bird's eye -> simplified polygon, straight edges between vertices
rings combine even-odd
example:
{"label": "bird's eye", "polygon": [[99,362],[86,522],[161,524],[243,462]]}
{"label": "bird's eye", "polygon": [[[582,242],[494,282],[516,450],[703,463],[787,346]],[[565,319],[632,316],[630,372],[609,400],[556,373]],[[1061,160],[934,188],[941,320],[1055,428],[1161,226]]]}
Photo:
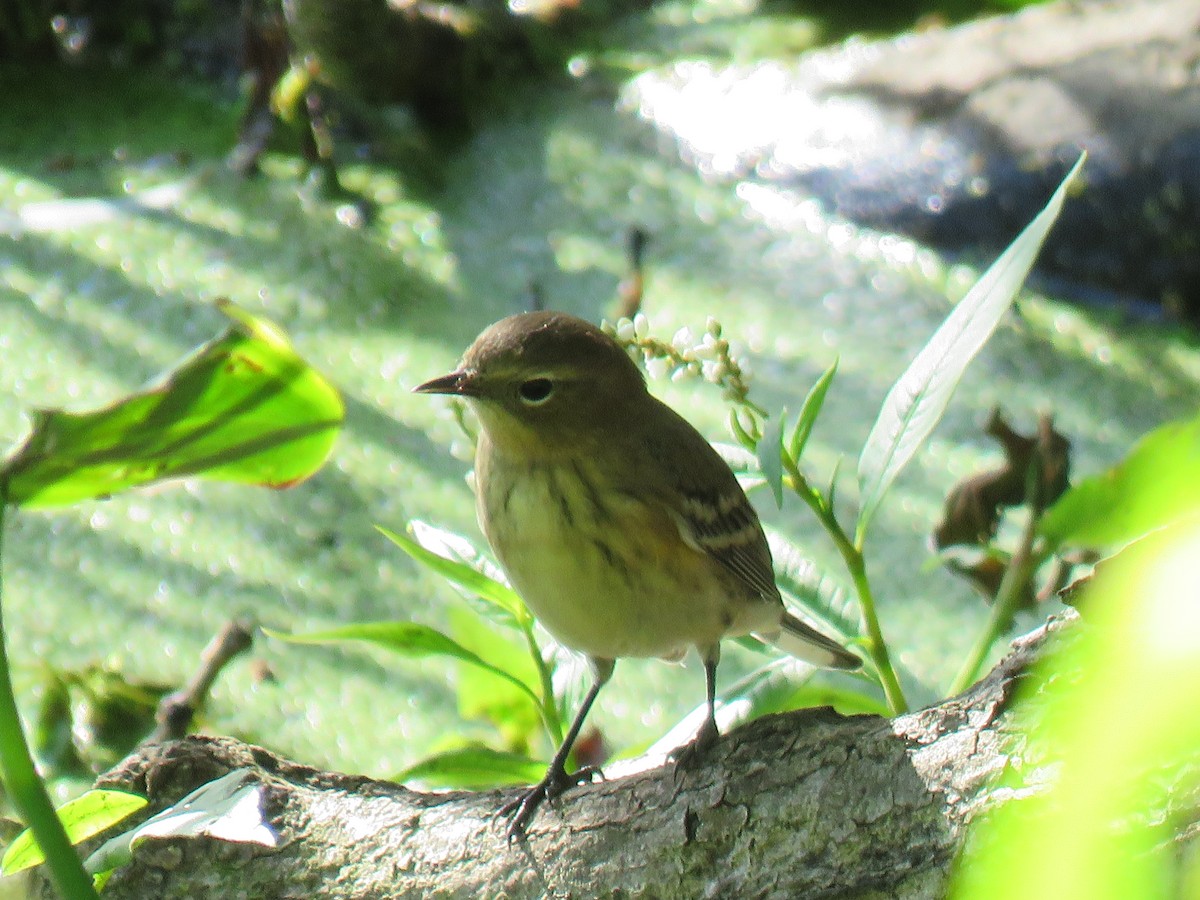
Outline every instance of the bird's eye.
{"label": "bird's eye", "polygon": [[518,388],[519,396],[524,403],[530,406],[537,406],[547,401],[553,392],[553,383],[549,378],[539,377],[524,381]]}

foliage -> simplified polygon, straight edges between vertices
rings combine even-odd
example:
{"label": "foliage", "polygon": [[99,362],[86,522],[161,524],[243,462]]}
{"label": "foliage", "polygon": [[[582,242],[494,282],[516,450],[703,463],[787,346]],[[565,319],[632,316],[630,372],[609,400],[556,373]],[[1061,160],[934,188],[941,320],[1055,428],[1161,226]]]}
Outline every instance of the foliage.
{"label": "foliage", "polygon": [[[143,797],[125,792],[109,790],[91,790],[59,807],[56,812],[71,843],[76,844],[98,834],[143,808],[149,802]],[[0,877],[12,875],[43,862],[45,858],[31,829],[25,829],[8,847],[0,860]]]}
{"label": "foliage", "polygon": [[[994,643],[1010,626],[1017,609],[1058,593],[1079,563],[1092,563],[1102,549],[1121,545],[1193,515],[1200,495],[1200,415],[1186,420],[1166,423],[1143,437],[1120,463],[1067,489],[1042,497],[1061,462],[1053,459],[1055,445],[1062,441],[1044,420],[1037,439],[1027,439],[1035,451],[1028,463],[1023,501],[1026,506],[1026,519],[1016,547],[1011,551],[999,545],[991,532],[978,541],[983,557],[968,567],[947,556],[942,560],[983,589],[993,607],[988,624],[950,688],[954,694],[973,683]],[[1035,579],[1046,570],[1040,590],[1035,590]]]}
{"label": "foliage", "polygon": [[[1057,464],[1050,449],[1057,444],[1045,419],[1036,438],[1021,439],[1034,452],[1010,473],[1025,480],[1026,519],[1017,548],[1010,554],[994,542],[994,526],[979,540],[987,559],[1003,559],[1002,577],[992,592],[993,609],[987,632],[969,657],[952,690],[971,684],[990,645],[1009,625],[1014,608],[1036,574],[1046,567],[1057,573],[1048,583],[1053,594],[1079,559],[1091,561],[1102,548],[1120,547],[1113,556],[1096,562],[1092,573],[1061,593],[1088,623],[1041,661],[1020,688],[1020,745],[1004,775],[1008,793],[1021,797],[984,817],[957,866],[953,897],[994,899],[1011,895],[1011,872],[1022,871],[1022,896],[1068,898],[1193,896],[1200,883],[1200,868],[1180,865],[1177,857],[1178,799],[1196,796],[1195,751],[1200,739],[1193,717],[1179,713],[1194,706],[1200,656],[1193,582],[1200,541],[1196,486],[1200,483],[1200,416],[1164,424],[1143,437],[1118,464],[1052,496],[1043,497]],[[1055,771],[1049,785],[1042,784],[1047,766]]]}
{"label": "foliage", "polygon": [[[202,347],[172,370],[157,386],[132,395],[108,407],[82,414],[51,411],[37,412],[29,437],[0,465],[0,509],[61,505],[188,474],[281,488],[307,478],[319,468],[330,451],[345,412],[339,393],[297,355],[282,333],[272,324],[222,301],[221,308],[233,322],[225,334]],[[34,767],[19,718],[0,629],[0,775],[47,859],[56,885],[68,899],[95,897],[92,880],[84,873]]]}
{"label": "foliage", "polygon": [[[960,301],[888,393],[865,444],[858,463],[859,509],[852,536],[839,522],[834,502],[834,480],[826,493],[815,487],[801,470],[799,454],[819,414],[827,386],[836,371],[831,367],[810,391],[786,448],[782,442],[783,429],[763,430],[761,440],[756,443],[762,470],[777,497],[781,497],[785,474],[789,488],[810,508],[838,548],[855,587],[861,609],[865,648],[875,668],[893,714],[905,711],[908,705],[893,667],[877,616],[864,553],[867,528],[890,487],[926,441],[945,412],[960,377],[1014,300],[1065,200],[1066,193],[1085,162],[1081,157],[1042,211]],[[749,447],[746,429],[739,432]],[[761,450],[769,435],[768,450]],[[778,452],[782,465],[774,464]]]}
{"label": "foliage", "polygon": [[[770,661],[720,695],[718,719],[723,725],[811,702],[830,702],[847,711],[905,711],[907,703],[878,622],[864,548],[869,523],[893,483],[928,438],[945,411],[961,375],[1013,301],[1082,166],[1082,157],[1043,210],[958,304],[888,393],[861,455],[857,472],[862,501],[852,530],[843,528],[835,507],[836,472],[825,490],[815,487],[802,469],[802,455],[838,369],[835,361],[811,388],[791,424],[785,410],[772,418],[750,398],[748,371],[733,355],[720,323],[710,319],[699,341],[683,328],[668,342],[650,336],[646,318],[640,314],[605,328],[655,377],[701,378],[722,388],[731,405],[730,428],[746,452],[734,466],[741,474],[764,480],[781,506],[787,488],[809,507],[837,547],[853,583],[860,615],[846,614],[846,592],[830,588],[827,579],[807,577],[805,562],[790,548],[774,548],[778,582],[786,601],[830,632],[865,649],[871,665],[855,679],[830,675],[814,684],[812,667]],[[489,719],[502,736],[504,747],[492,748],[475,744],[450,748],[408,768],[404,775],[458,788],[510,782],[534,770],[524,753],[542,734],[557,744],[564,727],[563,705],[554,696],[563,657],[541,641],[520,598],[503,581],[497,565],[464,538],[415,521],[411,537],[384,531],[403,551],[459,588],[489,625],[473,629],[471,617],[451,614],[457,635],[477,631],[485,637],[473,647],[417,623],[366,623],[288,639],[306,642],[365,640],[407,656],[437,655],[457,662],[460,713]],[[691,737],[699,708],[655,746],[665,750]]]}
{"label": "foliage", "polygon": [[326,644],[365,640],[390,652],[409,657],[439,656],[459,663],[459,710],[467,717],[491,720],[505,739],[501,749],[471,744],[442,751],[405,769],[404,777],[426,780],[439,785],[464,788],[509,783],[540,765],[520,752],[535,742],[540,731],[554,744],[560,741],[567,725],[553,688],[557,667],[555,658],[544,652],[532,617],[517,594],[502,580],[498,568],[462,537],[417,521],[410,525],[412,537],[380,529],[401,550],[456,585],[473,604],[471,616],[451,616],[464,640],[459,641],[430,627],[410,622],[360,623],[324,631],[295,635],[275,635],[295,643]]}
{"label": "foliage", "polygon": [[953,310],[891,389],[865,444],[858,465],[860,507],[855,529],[855,545],[861,549],[868,525],[889,487],[927,439],[942,416],[963,373],[1010,307],[1033,264],[1043,242],[1062,209],[1069,188],[1083,167],[1086,155],[1081,156],[1043,210],[1012,243]]}
{"label": "foliage", "polygon": [[[207,835],[231,841],[277,847],[278,837],[265,822],[261,807],[261,787],[250,782],[245,769],[232,771],[199,787],[176,804],[107,841],[86,859],[84,866],[98,892],[102,890],[112,872],[129,860],[133,845],[147,837]],[[56,814],[70,842],[76,845],[111,828],[145,807],[149,801],[139,795],[113,790],[91,790],[58,808]],[[31,828],[17,835],[0,860],[0,877],[10,876],[43,862],[45,858]]]}
{"label": "foliage", "polygon": [[1143,437],[1119,465],[1079,483],[1050,509],[1040,523],[1039,533],[1051,550],[1069,543],[1097,546],[1113,545],[1128,541],[1193,513],[1200,505],[1200,414],[1188,420],[1166,424]]}
{"label": "foliage", "polygon": [[[1084,592],[1086,629],[1041,661],[1019,691],[1029,722],[1021,751],[1006,773],[1009,788],[1026,796],[1005,804],[983,820],[970,850],[959,860],[954,897],[981,900],[1014,896],[1013,872],[1020,872],[1020,896],[1034,898],[1160,898],[1196,896],[1200,875],[1194,856],[1182,860],[1175,840],[1180,812],[1190,820],[1195,810],[1175,811],[1172,798],[1193,797],[1200,786],[1195,767],[1196,749],[1200,744],[1200,720],[1188,713],[1200,702],[1200,623],[1195,602],[1195,562],[1200,556],[1200,521],[1194,516],[1129,545],[1098,571]],[[1196,477],[1197,464],[1192,460],[1158,473],[1167,480]],[[1048,786],[1031,787],[1045,761],[1055,762],[1055,775]]]}
{"label": "foliage", "polygon": [[276,327],[225,302],[218,305],[237,323],[223,336],[199,349],[159,384],[103,409],[81,414],[55,410],[34,412],[32,431],[21,446],[4,462],[0,475],[7,504],[33,508],[62,505],[105,496],[148,483],[199,474],[212,478],[279,488],[288,487],[313,473],[329,454],[344,412],[336,390],[304,363]]}
{"label": "foliage", "polygon": [[85,777],[90,781],[96,773],[108,769],[129,753],[154,727],[160,701],[175,689],[174,685],[150,683],[130,679],[124,672],[108,666],[90,665],[73,670],[61,670],[45,664],[41,678],[40,698],[31,734],[31,747],[43,776],[49,780],[64,777]]}
{"label": "foliage", "polygon": [[187,837],[206,836],[230,843],[253,844],[273,848],[279,846],[280,837],[266,821],[263,806],[263,787],[249,768],[232,770],[200,786],[173,805],[129,829],[108,839],[85,860],[85,867],[101,885],[116,868],[128,862],[136,845],[147,837]]}

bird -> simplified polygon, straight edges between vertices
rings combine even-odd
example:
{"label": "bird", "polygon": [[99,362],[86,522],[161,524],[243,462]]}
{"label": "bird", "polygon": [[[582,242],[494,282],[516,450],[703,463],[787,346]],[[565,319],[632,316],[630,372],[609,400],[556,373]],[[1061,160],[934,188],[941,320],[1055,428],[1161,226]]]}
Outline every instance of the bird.
{"label": "bird", "polygon": [[511,315],[485,329],[466,351],[455,371],[415,386],[413,392],[458,396],[471,405],[480,423],[475,460],[476,509],[480,527],[506,575],[533,615],[559,643],[588,657],[594,679],[542,780],[507,807],[509,840],[522,839],[539,806],[591,778],[590,772],[567,774],[567,759],[591,708],[620,658],[680,659],[694,647],[705,667],[707,716],[684,756],[701,752],[719,736],[715,716],[716,673],[722,638],[751,634],[817,666],[855,670],[860,658],[787,611],[774,578],[771,554],[760,520],[728,464],[690,423],[650,393],[640,368],[612,335],[582,319],[556,310]]}

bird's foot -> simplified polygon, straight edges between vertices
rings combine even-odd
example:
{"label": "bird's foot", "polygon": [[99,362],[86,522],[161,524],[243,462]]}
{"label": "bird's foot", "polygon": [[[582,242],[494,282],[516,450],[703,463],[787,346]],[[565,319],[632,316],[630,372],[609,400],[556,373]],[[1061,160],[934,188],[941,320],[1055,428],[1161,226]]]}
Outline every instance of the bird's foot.
{"label": "bird's foot", "polygon": [[509,817],[506,836],[509,843],[524,839],[526,828],[543,802],[552,802],[559,796],[571,788],[603,779],[603,774],[598,767],[586,766],[569,775],[562,766],[552,765],[542,780],[519,797],[505,804],[497,815],[501,817]]}
{"label": "bird's foot", "polygon": [[714,745],[719,737],[719,729],[713,719],[707,719],[690,742],[671,753],[670,758],[675,767],[675,775],[677,784],[683,773],[695,768],[703,754]]}

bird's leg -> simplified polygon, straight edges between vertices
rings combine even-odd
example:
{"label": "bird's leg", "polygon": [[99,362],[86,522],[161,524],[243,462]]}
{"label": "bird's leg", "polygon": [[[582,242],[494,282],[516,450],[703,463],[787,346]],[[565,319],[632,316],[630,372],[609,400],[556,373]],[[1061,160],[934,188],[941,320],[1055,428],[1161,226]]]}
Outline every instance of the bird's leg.
{"label": "bird's leg", "polygon": [[672,755],[677,770],[689,768],[695,763],[701,754],[715,743],[719,736],[719,731],[715,718],[716,672],[719,656],[719,644],[704,654],[704,664],[706,683],[707,716],[692,740]]}
{"label": "bird's leg", "polygon": [[706,685],[707,717],[697,733],[693,742],[699,752],[712,746],[719,736],[719,730],[715,718],[716,672],[720,652],[713,652],[704,662]]}
{"label": "bird's leg", "polygon": [[595,677],[592,685],[584,698],[568,731],[551,762],[543,779],[520,797],[501,808],[500,815],[511,816],[506,834],[509,842],[522,838],[526,827],[543,801],[551,801],[571,787],[590,781],[595,771],[590,767],[570,775],[566,771],[566,762],[586,718],[600,690],[611,677],[615,664],[613,660],[592,659]]}

